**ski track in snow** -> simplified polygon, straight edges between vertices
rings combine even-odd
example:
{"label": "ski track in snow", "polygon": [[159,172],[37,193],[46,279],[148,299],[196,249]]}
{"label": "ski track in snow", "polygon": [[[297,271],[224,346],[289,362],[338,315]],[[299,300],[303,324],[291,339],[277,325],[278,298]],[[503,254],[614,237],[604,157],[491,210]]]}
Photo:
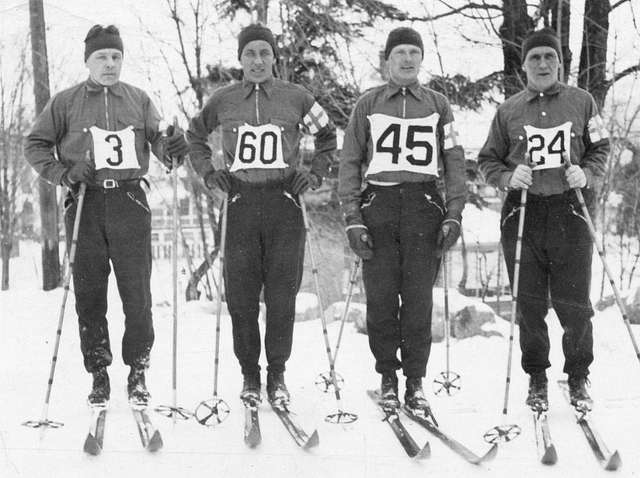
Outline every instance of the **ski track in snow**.
{"label": "ski track in snow", "polygon": [[[462,477],[466,476],[587,478],[612,475],[600,468],[554,381],[565,377],[562,372],[561,329],[552,310],[548,320],[552,341],[550,378],[550,428],[560,459],[553,467],[538,464],[532,418],[523,404],[528,380],[520,369],[516,330],[509,411],[506,421],[501,414],[505,382],[508,322],[500,321],[492,327],[506,336],[452,341],[452,369],[462,375],[462,391],[453,397],[434,396],[430,389],[433,378],[445,368],[444,343],[434,344],[424,386],[442,428],[477,453],[487,451],[481,435],[488,429],[505,421],[522,426],[522,436],[501,447],[494,461],[478,467],[466,463],[407,417],[402,419],[418,444],[431,441],[432,457],[419,463],[409,460],[365,392],[379,384],[366,338],[347,324],[336,366],[345,381],[343,409],[359,414],[359,421],[345,426],[325,423],[324,416],[337,410],[333,394],[323,394],[313,385],[318,373],[328,370],[319,320],[296,324],[293,350],[286,375],[296,418],[309,434],[317,427],[321,445],[309,453],[298,449],[265,401],[259,410],[263,443],[252,451],[242,441],[244,411],[238,396],[242,380],[232,348],[230,319],[223,308],[219,394],[233,410],[227,420],[214,429],[201,426],[194,421],[176,423],[153,412],[150,416],[163,435],[164,448],[154,455],[143,450],[126,399],[125,384],[128,370],[123,366],[120,353],[123,319],[115,281],[110,282],[109,322],[114,361],[110,369],[112,398],[105,428],[104,449],[100,457],[85,456],[81,447],[88,430],[90,414],[85,402],[91,377],[83,371],[72,293],[69,297],[48,418],[63,421],[64,427],[42,432],[21,426],[23,420],[40,418],[63,289],[43,293],[34,264],[39,263],[39,245],[25,243],[22,257],[12,260],[11,291],[0,292],[0,378],[0,477],[137,477],[147,475],[182,478],[208,476],[233,477],[360,477],[417,476]],[[640,395],[640,369],[616,306],[597,313],[593,321],[596,359],[591,374],[595,424],[610,448],[619,450],[624,464],[615,476],[640,477],[638,442]],[[178,353],[178,405],[191,409],[212,395],[215,305],[204,301],[180,305]],[[172,327],[170,263],[155,261],[152,281],[156,340],[147,381],[155,404],[171,404],[171,339]],[[328,325],[333,346],[339,327],[338,322]],[[600,269],[594,260],[594,283]]]}

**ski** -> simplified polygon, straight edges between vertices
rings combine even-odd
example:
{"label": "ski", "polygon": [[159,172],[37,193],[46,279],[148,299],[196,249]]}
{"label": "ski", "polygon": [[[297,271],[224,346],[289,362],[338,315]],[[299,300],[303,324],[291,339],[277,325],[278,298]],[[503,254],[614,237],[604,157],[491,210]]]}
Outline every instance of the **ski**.
{"label": "ski", "polygon": [[132,406],[131,409],[133,413],[137,426],[142,445],[149,451],[154,452],[162,448],[163,442],[159,432],[152,423],[148,415],[145,407],[143,408]]}
{"label": "ski", "polygon": [[245,415],[244,438],[245,444],[251,448],[254,448],[261,443],[261,435],[258,412],[259,400],[243,399],[243,403],[245,407]]}
{"label": "ski", "polygon": [[385,415],[383,421],[387,422],[393,431],[396,437],[404,449],[408,456],[418,459],[424,459],[430,457],[430,443],[427,441],[424,447],[420,448],[410,434],[401,421],[399,417],[397,408],[393,407],[385,406],[380,403],[380,397],[378,391],[368,390],[367,393],[368,395]]}
{"label": "ski", "polygon": [[488,451],[482,456],[477,455],[465,446],[444,432],[434,423],[426,417],[416,413],[405,405],[403,408],[404,413],[415,422],[419,424],[432,434],[442,441],[445,445],[468,462],[477,465],[494,459],[497,453],[498,449],[497,443],[492,445]]}
{"label": "ski", "polygon": [[92,406],[90,407],[92,415],[90,428],[84,443],[84,452],[95,456],[100,454],[102,450],[106,416],[107,411],[106,406]]}
{"label": "ski", "polygon": [[[617,450],[610,452],[603,440],[598,433],[591,419],[590,412],[574,407],[574,411],[577,422],[584,434],[596,458],[605,470],[612,471],[617,470],[621,465],[621,458]],[[566,380],[559,380],[558,383],[561,388],[566,399],[570,402],[568,384]]]}
{"label": "ski", "polygon": [[536,442],[538,453],[541,463],[548,465],[554,465],[557,461],[557,453],[551,437],[547,414],[546,411],[539,411],[533,410],[533,417]]}
{"label": "ski", "polygon": [[311,449],[319,444],[319,436],[316,429],[314,430],[310,437],[292,418],[287,403],[280,401],[270,401],[271,406],[287,430],[298,446],[305,450]]}

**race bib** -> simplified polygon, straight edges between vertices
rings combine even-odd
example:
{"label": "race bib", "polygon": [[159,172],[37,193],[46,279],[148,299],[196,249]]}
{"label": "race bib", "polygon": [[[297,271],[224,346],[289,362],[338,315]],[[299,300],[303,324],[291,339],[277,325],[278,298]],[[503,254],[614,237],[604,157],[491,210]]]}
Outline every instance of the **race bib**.
{"label": "race bib", "polygon": [[524,126],[527,138],[527,150],[533,164],[532,170],[556,168],[563,166],[562,153],[564,152],[570,157],[571,130],[572,122],[567,122],[556,127],[548,128],[538,128],[527,125]]}
{"label": "race bib", "polygon": [[368,116],[373,144],[372,157],[366,175],[370,175],[383,172],[405,171],[438,176],[438,154],[439,146],[437,141],[436,132],[439,116],[436,112],[428,117],[405,119],[376,113]]}
{"label": "race bib", "polygon": [[135,135],[132,125],[120,131],[108,131],[94,126],[89,129],[93,139],[93,146],[96,171],[104,168],[121,170],[126,169],[136,169],[140,168],[135,149]]}
{"label": "race bib", "polygon": [[286,168],[287,166],[283,159],[282,142],[282,132],[280,127],[272,124],[267,124],[259,126],[253,126],[245,124],[238,128],[238,132],[234,159],[230,169],[231,173],[232,172],[244,169],[275,169]]}

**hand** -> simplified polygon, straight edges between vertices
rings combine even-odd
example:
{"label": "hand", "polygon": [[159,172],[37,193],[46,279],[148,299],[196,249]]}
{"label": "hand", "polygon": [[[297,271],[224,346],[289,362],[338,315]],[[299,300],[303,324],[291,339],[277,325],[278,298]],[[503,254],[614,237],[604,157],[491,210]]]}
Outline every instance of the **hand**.
{"label": "hand", "polygon": [[448,249],[456,243],[460,235],[460,222],[455,219],[445,219],[441,225],[440,229],[438,232],[436,243],[436,248],[435,252],[437,257],[441,257]]}
{"label": "hand", "polygon": [[205,185],[210,189],[216,188],[216,187],[226,193],[230,192],[232,184],[232,176],[227,169],[220,169],[214,171],[207,174],[205,178]]}
{"label": "hand", "polygon": [[368,229],[363,225],[354,225],[348,227],[346,231],[351,249],[353,250],[355,254],[364,260],[368,260],[372,259],[374,254],[373,249],[373,242],[371,237],[368,233]]}
{"label": "hand", "polygon": [[584,188],[587,184],[587,179],[586,175],[584,171],[580,166],[576,165],[571,165],[566,168],[565,173],[565,177],[571,189],[580,188]]}
{"label": "hand", "polygon": [[528,189],[532,184],[532,171],[530,167],[523,164],[519,164],[514,170],[512,174],[508,184],[509,188],[514,189]]}
{"label": "hand", "polygon": [[291,178],[290,182],[291,186],[291,192],[297,195],[302,194],[310,188],[315,189],[320,186],[321,180],[316,174],[312,172],[302,171],[295,171]]}
{"label": "hand", "polygon": [[87,161],[79,161],[74,163],[65,173],[66,181],[67,185],[71,185],[79,182],[90,183],[94,183],[95,171],[95,166],[92,160]]}
{"label": "hand", "polygon": [[167,137],[165,140],[165,154],[162,160],[163,163],[170,171],[173,167],[173,160],[175,157],[178,167],[184,162],[184,158],[188,152],[189,148],[184,136],[183,130],[177,126],[172,125],[167,128]]}

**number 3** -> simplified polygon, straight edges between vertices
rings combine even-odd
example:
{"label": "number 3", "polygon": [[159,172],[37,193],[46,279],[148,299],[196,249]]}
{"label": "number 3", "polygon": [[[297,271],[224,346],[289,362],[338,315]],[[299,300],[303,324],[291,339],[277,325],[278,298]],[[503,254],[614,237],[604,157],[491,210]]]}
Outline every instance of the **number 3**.
{"label": "number 3", "polygon": [[[107,163],[112,166],[116,166],[120,165],[123,161],[122,145],[122,141],[120,137],[116,134],[112,134],[105,137],[105,142],[109,143],[117,154],[117,160],[112,160],[111,157],[106,158]],[[112,139],[116,141],[115,145],[110,144]]]}

